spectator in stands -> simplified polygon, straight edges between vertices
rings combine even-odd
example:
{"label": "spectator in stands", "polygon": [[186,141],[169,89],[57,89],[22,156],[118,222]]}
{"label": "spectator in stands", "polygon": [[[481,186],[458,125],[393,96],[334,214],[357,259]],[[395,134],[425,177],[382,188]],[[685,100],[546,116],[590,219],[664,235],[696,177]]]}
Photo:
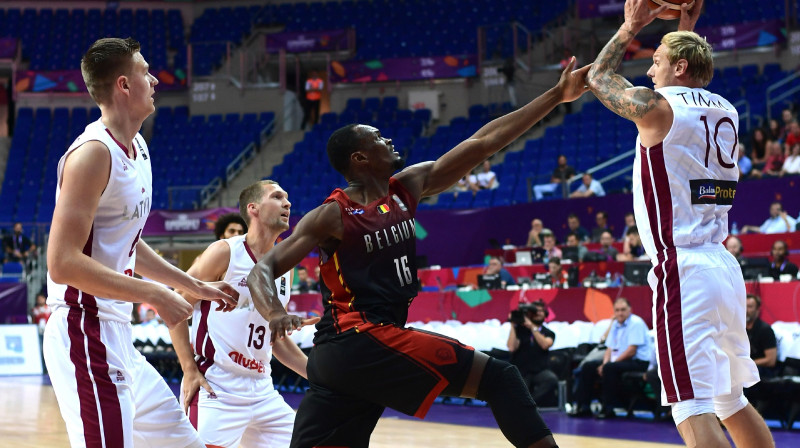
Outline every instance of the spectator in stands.
{"label": "spectator in stands", "polygon": [[470,183],[470,188],[475,192],[481,190],[498,188],[499,184],[496,174],[491,169],[491,164],[489,160],[485,160],[482,164],[479,172],[475,176],[475,181]]}
{"label": "spectator in stands", "polygon": [[520,311],[524,312],[524,318],[522,322],[512,321],[507,344],[511,356],[509,361],[518,368],[534,400],[539,403],[556,389],[558,384],[558,377],[548,366],[549,349],[553,344],[556,336],[554,332],[543,325],[548,312],[546,306],[541,300],[524,307],[520,306]]}
{"label": "spectator in stands", "polygon": [[746,155],[744,146],[739,142],[738,149],[738,161],[737,166],[739,170],[739,179],[741,180],[746,178],[752,173],[753,169],[753,163],[751,159]]}
{"label": "spectator in stands", "polygon": [[742,233],[761,233],[765,234],[784,233],[793,231],[795,229],[796,221],[783,210],[782,205],[779,201],[774,201],[770,206],[769,215],[771,216],[760,226],[747,225],[742,228]]}
{"label": "spectator in stands", "polygon": [[309,277],[307,269],[303,266],[297,266],[297,280],[292,286],[292,293],[297,294],[307,293],[315,291],[315,282]]}
{"label": "spectator in stands", "polygon": [[570,232],[575,233],[578,237],[580,241],[584,242],[589,241],[589,233],[581,224],[579,219],[576,214],[572,213],[568,215],[567,224]]}
{"label": "spectator in stands", "polygon": [[571,231],[567,236],[566,241],[566,246],[570,248],[577,248],[577,258],[570,261],[577,262],[583,261],[588,251],[588,250],[580,241],[577,234]]}
{"label": "spectator in stands", "polygon": [[791,108],[787,108],[783,109],[781,115],[781,121],[779,127],[779,132],[777,140],[785,142],[791,127],[791,123],[796,120]]}
{"label": "spectator in stands", "polygon": [[793,144],[790,149],[790,153],[784,162],[781,173],[781,176],[790,175],[788,176],[800,174],[800,142]]}
{"label": "spectator in stands", "polygon": [[787,127],[786,136],[784,140],[785,150],[784,152],[786,156],[790,155],[792,146],[796,144],[800,144],[800,125],[796,119],[790,122]]}
{"label": "spectator in stands", "polygon": [[516,283],[513,277],[510,272],[503,267],[503,262],[500,257],[492,256],[489,260],[487,265],[484,271],[485,274],[490,275],[499,275],[501,282],[501,288],[504,289],[510,285],[515,285]]}
{"label": "spectator in stands", "polygon": [[612,234],[610,230],[606,230],[601,233],[600,239],[601,247],[600,253],[604,255],[607,260],[612,260],[612,261],[617,259],[618,251],[614,246],[613,248],[614,239]]}
{"label": "spectator in stands", "polygon": [[16,222],[13,227],[13,232],[5,237],[3,242],[6,256],[6,261],[25,263],[27,259],[35,253],[36,246],[31,241],[23,232],[22,222]]}
{"label": "spectator in stands", "polygon": [[602,419],[615,417],[613,410],[616,401],[622,394],[622,374],[630,371],[646,373],[651,355],[650,339],[648,333],[648,327],[642,318],[632,313],[632,309],[628,300],[624,298],[618,298],[614,304],[614,320],[606,343],[607,347],[602,361],[591,361],[584,363],[579,373],[578,386],[575,397],[577,404],[574,416],[591,416],[590,406],[594,384],[600,378],[602,382],[602,399],[603,409],[596,417]]}
{"label": "spectator in stands", "polygon": [[219,216],[215,224],[214,235],[215,233],[216,240],[225,239],[244,234],[247,232],[247,225],[239,213],[230,213]]}
{"label": "spectator in stands", "polygon": [[608,215],[606,211],[600,211],[596,212],[595,219],[596,226],[592,230],[591,241],[596,243],[600,241],[600,237],[603,232],[609,230],[608,225]]}
{"label": "spectator in stands", "polygon": [[536,200],[543,200],[544,194],[548,193],[552,194],[568,180],[575,175],[575,169],[571,166],[567,165],[567,160],[565,155],[559,155],[557,161],[558,165],[554,170],[552,174],[550,183],[537,185],[533,187]]}
{"label": "spectator in stands", "polygon": [[776,372],[775,368],[777,361],[777,345],[775,333],[769,324],[760,319],[760,312],[761,300],[759,296],[754,294],[747,294],[746,304],[747,308],[746,315],[746,329],[750,345],[751,356],[758,368],[759,374],[762,379],[774,377]]}
{"label": "spectator in stands", "polygon": [[781,138],[782,130],[781,126],[779,122],[776,118],[770,119],[767,127],[765,130],[767,140],[778,140]]}
{"label": "spectator in stands", "polygon": [[160,323],[155,310],[152,308],[147,308],[146,310],[144,319],[142,321],[141,325],[157,325]]}
{"label": "spectator in stands", "polygon": [[729,235],[725,243],[726,248],[731,255],[733,255],[741,264],[743,248],[741,241],[737,236],[733,235]]}
{"label": "spectator in stands", "polygon": [[619,240],[624,241],[627,235],[630,228],[636,225],[635,216],[633,212],[627,212],[624,217],[625,226]]}
{"label": "spectator in stands", "polygon": [[549,285],[554,288],[564,288],[568,287],[568,280],[567,275],[562,266],[560,257],[550,257],[548,261],[548,274],[544,281],[546,285]]}
{"label": "spectator in stands", "polygon": [[46,297],[44,293],[40,291],[35,298],[35,304],[31,311],[31,323],[38,326],[40,335],[44,332],[45,325],[51,314],[51,311],[46,302]]}
{"label": "spectator in stands", "polygon": [[798,271],[798,267],[793,263],[787,259],[788,251],[788,244],[782,240],[777,240],[773,243],[771,251],[772,259],[769,275],[776,280],[779,280],[781,275],[788,274],[794,279],[797,277]]}
{"label": "spectator in stands", "polygon": [[317,264],[314,269],[315,273],[315,275],[314,273],[316,279],[314,282],[314,290],[319,292],[320,290],[321,292],[320,286],[322,282],[321,280],[320,273],[320,268],[319,264]]}
{"label": "spectator in stands", "polygon": [[531,228],[528,235],[526,246],[529,247],[541,247],[543,244],[541,234],[544,230],[548,230],[543,227],[543,223],[540,219],[536,218],[531,221]]}
{"label": "spectator in stands", "polygon": [[761,128],[756,128],[753,132],[751,139],[751,156],[754,167],[759,170],[763,169],[764,164],[766,161],[767,153],[766,149],[767,143],[767,139],[765,130]]}
{"label": "spectator in stands", "polygon": [[449,190],[453,192],[454,197],[457,197],[461,193],[473,190],[473,185],[475,176],[470,174],[461,178],[461,179]]}
{"label": "spectator in stands", "polygon": [[625,240],[623,244],[623,252],[617,255],[617,261],[625,262],[639,260],[646,256],[638,231],[638,227],[634,225],[628,229]]}
{"label": "spectator in stands", "polygon": [[555,257],[562,258],[562,251],[556,246],[556,242],[554,234],[549,229],[545,229],[539,234],[543,239],[543,243],[542,247],[545,249],[544,260],[542,261],[547,262],[551,258]]}
{"label": "spectator in stands", "polygon": [[760,177],[778,177],[780,175],[785,158],[783,150],[780,144],[777,140],[770,140],[767,145],[768,156],[763,170]]}
{"label": "spectator in stands", "polygon": [[570,194],[570,198],[582,198],[595,196],[600,197],[605,196],[605,192],[600,182],[594,179],[590,173],[587,172],[582,175],[582,182],[578,189]]}
{"label": "spectator in stands", "polygon": [[317,123],[319,119],[320,104],[324,83],[316,71],[311,71],[305,83],[306,98],[305,105],[305,115],[304,130],[307,123],[309,125],[309,129]]}

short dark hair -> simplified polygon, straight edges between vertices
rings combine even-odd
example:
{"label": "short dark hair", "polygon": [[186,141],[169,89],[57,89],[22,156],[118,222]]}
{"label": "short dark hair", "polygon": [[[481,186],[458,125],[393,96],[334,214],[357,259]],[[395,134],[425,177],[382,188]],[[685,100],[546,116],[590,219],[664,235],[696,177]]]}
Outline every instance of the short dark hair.
{"label": "short dark hair", "polygon": [[597,215],[602,215],[604,219],[608,220],[608,215],[606,211],[602,210],[597,212]]}
{"label": "short dark hair", "polygon": [[300,271],[306,271],[307,273],[307,268],[305,266],[299,265],[301,266],[297,266],[298,273]]}
{"label": "short dark hair", "polygon": [[247,209],[248,204],[260,201],[264,193],[264,187],[267,185],[278,185],[276,181],[265,179],[254,183],[244,188],[239,195],[239,209],[240,215],[245,222],[249,225],[250,219]]}
{"label": "short dark hair", "polygon": [[756,303],[757,308],[760,309],[761,305],[761,299],[758,295],[754,294],[747,294],[746,299],[753,299]]}
{"label": "short dark hair", "polygon": [[570,219],[570,218],[574,218],[578,219],[578,216],[574,213],[570,213],[567,218]]}
{"label": "short dark hair", "polygon": [[637,235],[639,234],[638,229],[638,227],[634,225],[629,227],[626,233],[626,235],[637,234]]}
{"label": "short dark hair", "polygon": [[222,239],[226,229],[231,223],[237,223],[242,225],[244,231],[246,234],[248,228],[247,224],[241,216],[237,213],[229,213],[220,216],[215,223],[214,232],[216,239],[218,240]]}
{"label": "short dark hair", "polygon": [[573,232],[569,232],[566,236],[566,239],[569,239],[569,237],[574,236],[579,242],[580,240],[580,238],[579,238],[577,233]]}
{"label": "short dark hair", "polygon": [[632,307],[629,300],[627,298],[623,297],[619,297],[613,302],[615,303],[621,301],[623,301],[628,307]]}
{"label": "short dark hair", "polygon": [[774,249],[775,245],[779,243],[781,243],[784,247],[784,248],[788,253],[789,248],[788,244],[785,240],[781,240],[779,239],[774,241],[771,249]]}
{"label": "short dark hair", "polygon": [[554,257],[556,256],[552,257],[548,260],[548,264],[551,263],[552,263],[556,264],[560,266],[561,264],[561,258],[559,257]]}
{"label": "short dark hair", "polygon": [[350,155],[360,148],[362,137],[361,133],[357,130],[358,124],[350,124],[335,131],[331,136],[328,141],[326,149],[331,166],[338,172],[344,176],[347,172],[349,168]]}
{"label": "short dark hair", "polygon": [[118,77],[129,72],[134,54],[140,50],[140,43],[129,37],[125,39],[117,38],[101,38],[94,42],[81,59],[81,72],[88,91],[93,100],[98,104],[102,104],[108,101],[112,86]]}

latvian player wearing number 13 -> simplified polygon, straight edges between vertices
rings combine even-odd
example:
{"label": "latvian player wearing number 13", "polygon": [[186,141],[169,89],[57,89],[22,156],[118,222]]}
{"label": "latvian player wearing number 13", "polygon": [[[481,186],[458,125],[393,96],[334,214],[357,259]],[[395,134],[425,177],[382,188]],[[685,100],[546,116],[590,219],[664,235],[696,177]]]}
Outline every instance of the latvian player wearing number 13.
{"label": "latvian player wearing number 13", "polygon": [[635,123],[639,132],[633,171],[634,211],[642,242],[653,263],[648,279],[653,292],[653,314],[659,372],[662,382],[662,402],[670,404],[677,427],[687,446],[729,447],[716,418],[722,419],[737,447],[772,447],[774,443],[764,421],[743,395],[743,388],[759,382],[758,371],[749,356],[749,343],[745,328],[745,287],[739,265],[721,244],[728,235],[728,212],[732,205],[739,173],[736,164],[738,113],[728,100],[705,89],[713,75],[712,49],[705,39],[693,32],[703,1],[682,7],[679,31],[666,34],[653,56],[653,63],[647,73],[654,84],[654,89],[634,86],[615,72],[634,36],[666,8],[651,10],[647,0],[626,0],[624,23],[598,56],[586,79],[590,89],[613,112]]}

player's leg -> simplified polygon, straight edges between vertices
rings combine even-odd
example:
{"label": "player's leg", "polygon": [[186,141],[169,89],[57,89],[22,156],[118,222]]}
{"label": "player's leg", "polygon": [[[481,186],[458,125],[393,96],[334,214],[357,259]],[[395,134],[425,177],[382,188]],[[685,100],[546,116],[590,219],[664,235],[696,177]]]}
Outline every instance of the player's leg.
{"label": "player's leg", "polygon": [[72,447],[109,446],[129,448],[133,446],[132,425],[134,410],[129,386],[130,374],[119,356],[120,346],[130,340],[117,341],[107,322],[101,322],[96,317],[86,316],[79,310],[69,310],[59,309],[49,319],[43,338],[45,361]]}
{"label": "player's leg", "polygon": [[318,386],[311,382],[311,386],[301,402],[295,420],[291,443],[291,448],[329,447],[368,448],[371,434],[385,407],[345,395],[339,394],[325,388]]}
{"label": "player's leg", "polygon": [[241,446],[245,448],[253,448],[268,447],[273,448],[288,447],[290,443],[295,419],[295,412],[274,389],[265,398],[249,404],[246,409],[252,421],[245,431],[241,441]]}
{"label": "player's leg", "polygon": [[706,413],[692,415],[679,422],[679,417],[675,414],[681,414],[674,405],[672,412],[677,425],[677,428],[687,447],[692,448],[724,448],[730,446],[721,429],[718,421],[714,413]]}
{"label": "player's leg", "polygon": [[746,406],[731,416],[722,420],[731,436],[737,448],[767,448],[776,447],[770,432],[763,418],[755,409],[752,405],[748,404]]}
{"label": "player's leg", "polygon": [[131,346],[130,354],[133,374],[135,381],[131,387],[135,409],[133,424],[134,447],[171,447],[180,448],[193,447],[204,448],[205,446],[182,409],[176,397],[169,388],[159,373],[146,360],[146,359]]}
{"label": "player's leg", "polygon": [[[504,436],[516,447],[545,448],[557,447],[551,432],[541,417],[536,404],[532,398],[517,368],[505,362],[490,357],[482,352],[476,351],[474,357],[473,367],[483,365],[483,369],[475,396],[487,402]],[[465,390],[472,387],[469,379],[465,385]],[[470,372],[471,379],[474,368]]]}

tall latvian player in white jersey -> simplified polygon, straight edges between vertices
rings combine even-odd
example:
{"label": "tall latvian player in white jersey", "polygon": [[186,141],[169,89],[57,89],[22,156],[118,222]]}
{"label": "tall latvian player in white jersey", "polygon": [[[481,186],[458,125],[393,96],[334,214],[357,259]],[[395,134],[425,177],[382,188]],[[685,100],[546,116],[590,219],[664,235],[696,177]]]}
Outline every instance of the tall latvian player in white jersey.
{"label": "tall latvian player in white jersey", "polygon": [[683,5],[678,31],[664,36],[647,73],[654,83],[654,89],[633,86],[615,71],[634,36],[664,9],[650,10],[646,0],[626,0],[625,21],[599,55],[587,77],[591,90],[610,110],[634,122],[639,130],[634,165],[634,210],[642,242],[654,265],[649,275],[654,301],[653,315],[660,377],[663,385],[662,400],[672,405],[672,415],[687,446],[714,447],[729,446],[717,421],[718,416],[728,429],[736,445],[742,447],[769,447],[774,445],[769,431],[761,417],[743,396],[743,389],[759,381],[757,369],[750,357],[749,343],[745,329],[746,309],[745,287],[739,264],[721,245],[728,233],[727,213],[733,203],[737,185],[738,113],[726,99],[705,89],[713,75],[712,49],[704,39],[692,31],[702,9],[702,0],[696,0],[693,7]]}
{"label": "tall latvian player in white jersey", "polygon": [[134,273],[189,292],[194,296],[218,302],[221,309],[234,307],[237,292],[224,283],[208,284],[192,278],[159,257],[140,237],[150,209],[152,194],[151,155],[139,131],[144,120],[154,111],[153,94],[157,80],[149,74],[147,64],[139,51],[139,44],[132,39],[105,38],[95,42],[83,57],[81,64],[82,73],[89,92],[101,109],[101,119],[88,125],[59,161],[56,201],[47,255],[48,273],[48,305],[54,310],[44,333],[44,356],[72,447],[203,447],[202,442],[181,410],[178,402],[159,374],[132,345],[131,315],[133,302],[146,302],[154,307],[169,327],[190,317],[192,308],[181,296],[163,286],[133,278]]}
{"label": "tall latvian player in white jersey", "polygon": [[[181,391],[181,400],[193,424],[208,447],[289,447],[295,414],[274,388],[271,379],[270,362],[272,354],[286,366],[306,378],[306,355],[287,337],[270,344],[268,322],[256,311],[247,287],[247,276],[259,258],[271,249],[280,234],[289,228],[290,203],[286,192],[274,181],[264,180],[251,185],[242,191],[239,198],[240,212],[248,227],[248,233],[213,243],[189,270],[189,274],[201,280],[226,282],[240,293],[237,308],[230,312],[215,312],[208,302],[186,297],[194,306],[191,333],[185,321],[171,330],[172,340],[184,373]],[[285,307],[289,299],[291,284],[290,273],[286,273],[274,281],[280,302]],[[319,318],[304,321],[303,325],[316,323]]]}

